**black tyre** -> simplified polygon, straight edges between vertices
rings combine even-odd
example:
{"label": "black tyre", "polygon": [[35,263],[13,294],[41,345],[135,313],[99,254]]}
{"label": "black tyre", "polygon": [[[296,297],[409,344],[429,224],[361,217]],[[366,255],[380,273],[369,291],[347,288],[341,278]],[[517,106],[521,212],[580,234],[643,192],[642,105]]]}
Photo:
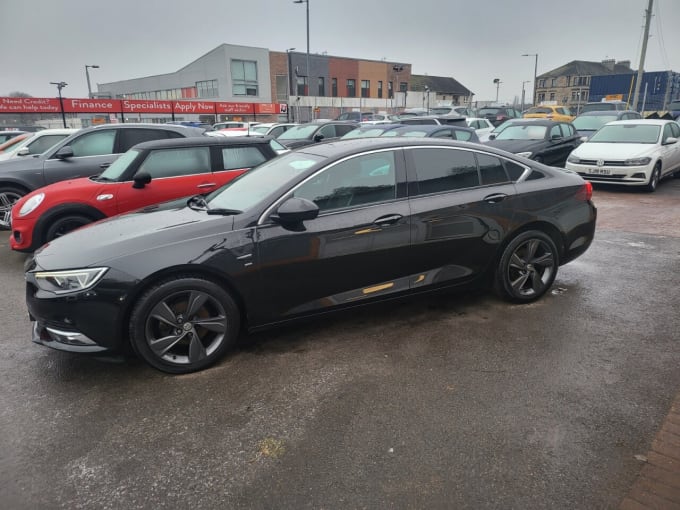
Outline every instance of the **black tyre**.
{"label": "black tyre", "polygon": [[135,352],[153,367],[168,373],[177,374],[193,372],[206,368],[222,357],[236,342],[240,326],[239,310],[233,298],[221,287],[198,276],[183,275],[162,282],[151,288],[140,297],[134,307],[130,322],[130,341]]}
{"label": "black tyre", "polygon": [[47,227],[43,242],[49,242],[70,232],[80,227],[93,222],[93,220],[87,216],[76,214],[71,214],[57,218]]}
{"label": "black tyre", "polygon": [[0,230],[5,230],[9,229],[11,217],[11,210],[15,202],[26,195],[26,191],[12,186],[0,186]]}
{"label": "black tyre", "polygon": [[645,187],[646,191],[650,192],[654,192],[658,185],[660,179],[661,169],[661,164],[657,163],[654,168],[650,177],[649,181]]}
{"label": "black tyre", "polygon": [[533,230],[521,233],[510,242],[503,252],[496,271],[494,286],[497,293],[504,299],[515,302],[530,302],[539,298],[550,288],[556,276],[559,262],[557,249],[552,239],[546,234],[540,231]]}

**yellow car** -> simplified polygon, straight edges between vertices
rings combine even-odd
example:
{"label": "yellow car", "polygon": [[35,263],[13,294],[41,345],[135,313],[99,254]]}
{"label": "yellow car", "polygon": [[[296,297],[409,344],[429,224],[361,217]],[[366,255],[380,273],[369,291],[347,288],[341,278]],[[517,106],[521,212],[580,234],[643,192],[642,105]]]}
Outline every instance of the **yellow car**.
{"label": "yellow car", "polygon": [[523,114],[523,118],[547,118],[555,121],[570,122],[576,117],[571,114],[569,109],[565,107],[555,106],[539,106],[530,108]]}

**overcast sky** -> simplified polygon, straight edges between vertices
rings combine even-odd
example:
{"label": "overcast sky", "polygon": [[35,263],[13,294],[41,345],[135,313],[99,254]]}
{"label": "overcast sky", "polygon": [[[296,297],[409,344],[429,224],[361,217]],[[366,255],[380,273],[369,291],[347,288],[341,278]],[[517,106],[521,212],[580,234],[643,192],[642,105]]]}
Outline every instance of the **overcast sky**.
{"label": "overcast sky", "polygon": [[[453,77],[475,93],[478,100],[495,99],[494,78],[500,78],[499,100],[510,102],[521,93],[522,81],[533,80],[534,58],[520,56],[524,53],[538,53],[538,75],[574,60],[600,61],[606,58],[632,61],[632,68],[638,68],[647,0],[310,0],[310,52],[412,64],[413,73]],[[95,64],[101,68],[89,70],[92,83],[103,83],[175,71],[223,43],[261,47],[281,52],[290,47],[306,52],[305,4],[294,4],[292,0],[81,0],[0,0],[0,39],[4,42],[0,72],[0,97],[19,90],[36,97],[56,97],[56,88],[48,82],[67,81],[64,97],[88,97],[84,65]],[[647,71],[680,70],[680,0],[655,0],[645,67]]]}

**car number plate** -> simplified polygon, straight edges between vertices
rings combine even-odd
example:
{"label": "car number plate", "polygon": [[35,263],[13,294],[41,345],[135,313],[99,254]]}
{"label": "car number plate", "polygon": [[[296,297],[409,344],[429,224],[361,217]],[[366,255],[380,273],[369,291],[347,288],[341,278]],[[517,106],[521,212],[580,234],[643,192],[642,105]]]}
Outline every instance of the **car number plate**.
{"label": "car number plate", "polygon": [[588,171],[589,174],[602,175],[610,175],[611,171],[609,169],[601,168],[590,168]]}

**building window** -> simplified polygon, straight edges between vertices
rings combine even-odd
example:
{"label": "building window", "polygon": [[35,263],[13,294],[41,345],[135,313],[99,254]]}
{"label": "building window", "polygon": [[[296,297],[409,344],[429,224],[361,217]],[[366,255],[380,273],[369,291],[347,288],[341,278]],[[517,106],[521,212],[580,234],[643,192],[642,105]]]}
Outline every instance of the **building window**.
{"label": "building window", "polygon": [[407,83],[405,82],[400,82],[400,92],[401,92],[405,93],[407,90]]}
{"label": "building window", "polygon": [[356,97],[355,80],[353,79],[347,79],[347,97]]}
{"label": "building window", "polygon": [[552,87],[556,87],[557,85],[557,78],[552,78],[551,81],[551,85]]}
{"label": "building window", "polygon": [[[218,97],[218,93],[217,80],[211,80],[196,82],[196,87],[197,93],[199,98],[211,98]],[[161,91],[164,95],[161,99],[168,99],[167,95],[167,91]]]}
{"label": "building window", "polygon": [[[256,61],[235,60],[231,60],[231,67],[232,91],[234,96],[259,96],[258,88],[257,65]],[[210,97],[218,97],[216,95]]]}
{"label": "building window", "polygon": [[288,75],[275,75],[276,91],[276,97],[278,102],[287,102],[289,94],[288,93]]}
{"label": "building window", "polygon": [[382,81],[378,81],[377,90],[378,98],[382,98],[383,96],[383,83]]}
{"label": "building window", "polygon": [[297,76],[299,77],[296,77],[296,92],[298,96],[304,96],[305,94],[305,77],[301,76]]}
{"label": "building window", "polygon": [[550,101],[554,101],[556,96],[555,92],[550,92],[549,99]]}
{"label": "building window", "polygon": [[370,80],[361,80],[361,96],[362,98],[366,98],[370,97]]}
{"label": "building window", "polygon": [[538,81],[538,87],[543,88],[545,87],[546,80],[544,79],[542,79]]}
{"label": "building window", "polygon": [[388,98],[390,98],[390,99],[394,97],[393,87],[393,83],[394,82],[390,81],[388,83]]}
{"label": "building window", "polygon": [[545,101],[545,93],[538,93],[537,96],[537,102],[541,103],[541,102]]}
{"label": "building window", "polygon": [[571,101],[573,102],[577,102],[581,101],[582,102],[587,101],[588,95],[588,90],[572,90],[571,95]]}
{"label": "building window", "polygon": [[573,86],[587,86],[588,84],[588,76],[577,76],[579,77],[574,77],[573,84]]}
{"label": "building window", "polygon": [[332,97],[337,97],[338,95],[338,87],[337,78],[332,78]]}
{"label": "building window", "polygon": [[321,97],[325,96],[325,78],[323,77],[319,77],[318,80],[318,96],[322,96]]}

